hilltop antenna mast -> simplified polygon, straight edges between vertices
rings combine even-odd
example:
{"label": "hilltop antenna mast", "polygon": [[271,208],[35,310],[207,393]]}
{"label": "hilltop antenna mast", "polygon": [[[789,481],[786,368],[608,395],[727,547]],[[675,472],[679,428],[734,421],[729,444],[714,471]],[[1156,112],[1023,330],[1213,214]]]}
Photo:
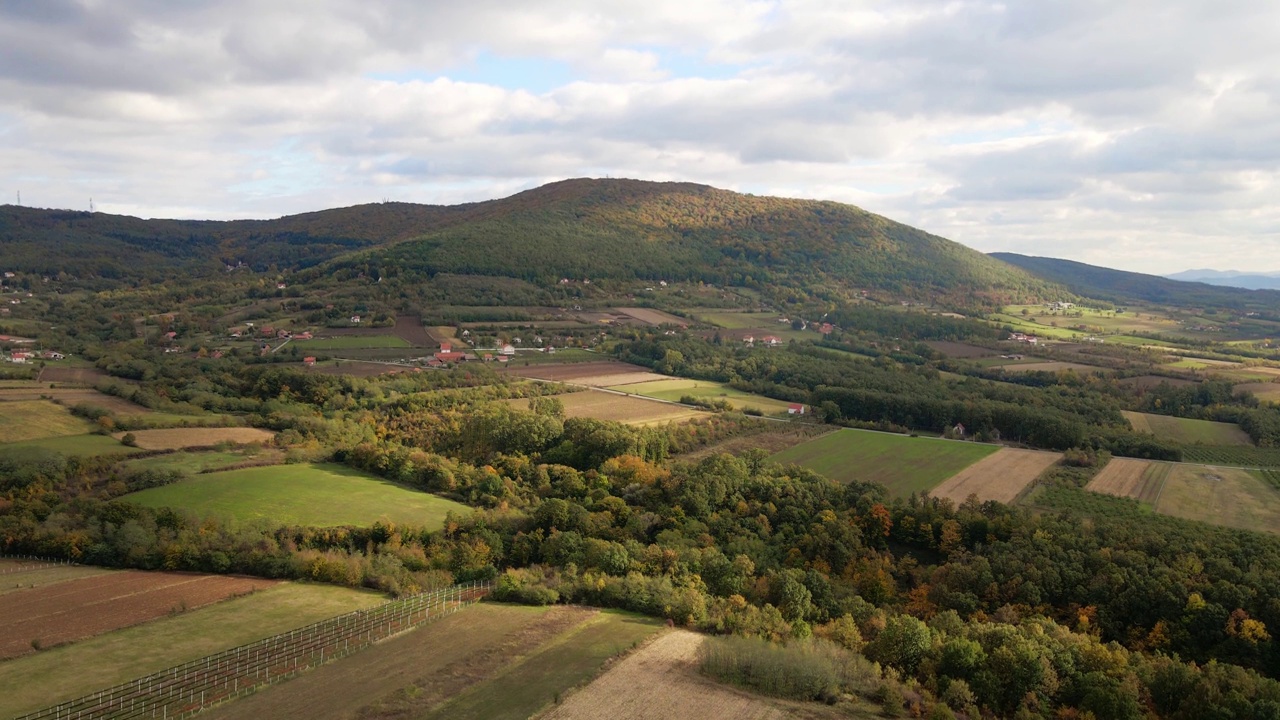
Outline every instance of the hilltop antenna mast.
{"label": "hilltop antenna mast", "polygon": [[21,195],[20,191],[21,190],[17,191],[17,205],[21,207]]}
{"label": "hilltop antenna mast", "polygon": [[90,213],[94,213],[94,205],[93,200],[91,197],[89,200],[89,209]]}

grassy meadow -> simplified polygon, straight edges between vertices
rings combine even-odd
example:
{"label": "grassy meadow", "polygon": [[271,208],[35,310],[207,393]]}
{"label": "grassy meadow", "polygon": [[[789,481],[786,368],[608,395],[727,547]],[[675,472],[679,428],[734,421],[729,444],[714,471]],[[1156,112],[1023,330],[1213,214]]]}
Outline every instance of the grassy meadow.
{"label": "grassy meadow", "polygon": [[835,480],[843,482],[858,481],[875,482],[886,486],[892,494],[901,497],[930,490],[970,465],[998,450],[1000,446],[849,429],[844,429],[823,436],[780,452],[771,458],[774,462],[798,464]]}
{"label": "grassy meadow", "polygon": [[67,408],[45,400],[23,400],[6,402],[0,408],[0,443],[6,443],[54,437],[86,434],[94,430],[95,426],[88,421],[72,414]]}
{"label": "grassy meadow", "polygon": [[611,389],[663,400],[679,401],[687,395],[703,400],[713,401],[722,400],[727,401],[739,410],[753,409],[769,415],[786,413],[789,405],[786,401],[778,400],[734,389],[723,383],[708,381],[675,378],[670,380],[658,380],[612,387]]}
{"label": "grassy meadow", "polygon": [[381,521],[429,527],[440,527],[448,512],[470,513],[469,507],[431,494],[412,490],[340,465],[330,464],[298,464],[252,468],[205,474],[188,480],[127,495],[125,499],[145,506],[182,508],[203,516],[214,516],[244,521],[267,519],[279,523],[311,526],[368,525]]}
{"label": "grassy meadow", "polygon": [[11,443],[0,448],[36,447],[68,455],[76,455],[84,457],[119,454],[129,455],[146,452],[142,449],[124,445],[111,436],[94,434],[83,434],[41,438]]}
{"label": "grassy meadow", "polygon": [[1150,433],[1159,438],[1166,439],[1179,443],[1227,446],[1232,445],[1249,446],[1253,444],[1250,438],[1238,425],[1234,424],[1127,411],[1121,411],[1135,431]]}

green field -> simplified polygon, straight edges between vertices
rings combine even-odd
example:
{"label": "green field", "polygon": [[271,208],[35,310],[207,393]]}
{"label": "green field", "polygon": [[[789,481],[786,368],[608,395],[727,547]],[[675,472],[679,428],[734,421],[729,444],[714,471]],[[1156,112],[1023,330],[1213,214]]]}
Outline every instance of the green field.
{"label": "green field", "polygon": [[192,479],[127,495],[125,499],[145,506],[183,508],[201,515],[249,520],[266,519],[276,523],[312,526],[367,525],[380,521],[439,528],[448,513],[469,514],[472,508],[434,495],[405,488],[341,465],[329,464],[298,464],[244,469],[201,475]]}
{"label": "green field", "polygon": [[71,414],[67,408],[45,400],[23,400],[6,402],[0,408],[0,443],[15,442],[62,436],[87,434],[96,428],[88,421]]}
{"label": "green field", "polygon": [[94,456],[118,454],[126,455],[147,452],[141,449],[126,446],[108,435],[85,434],[43,438],[18,442],[0,446],[0,450],[7,448],[15,448],[36,447],[53,451],[67,455]]}
{"label": "green field", "polygon": [[522,658],[518,663],[487,682],[474,685],[444,705],[421,717],[425,719],[482,718],[489,720],[525,720],[551,704],[565,692],[592,679],[608,659],[628,650],[661,628],[659,620],[617,611],[602,611],[591,619]]}
{"label": "green field", "polygon": [[1184,462],[1201,463],[1216,465],[1230,465],[1248,467],[1273,467],[1280,468],[1280,448],[1247,446],[1238,445],[1220,446],[1203,445],[1184,448],[1183,457]]}
{"label": "green field", "polygon": [[684,312],[691,315],[698,321],[729,329],[775,328],[779,330],[790,329],[791,325],[778,322],[780,315],[776,313],[758,312],[710,312],[697,309]]}
{"label": "green field", "polygon": [[382,595],[326,585],[284,583],[279,586],[217,604],[0,663],[0,718],[38,709],[223,650],[327,618],[386,602]]}
{"label": "green field", "polygon": [[1175,464],[1160,492],[1155,509],[1161,513],[1235,528],[1276,533],[1280,533],[1280,492],[1272,484],[1272,475],[1242,469],[1184,464]]}
{"label": "green field", "polygon": [[774,399],[734,389],[723,383],[685,379],[670,379],[616,386],[609,389],[663,400],[678,401],[687,396],[709,401],[724,400],[730,402],[738,410],[754,409],[768,415],[786,414],[789,402]]}
{"label": "green field", "polygon": [[[540,365],[562,363],[589,362],[602,359],[600,354],[581,348],[563,348],[553,353],[521,351],[511,358],[508,364],[512,366],[531,365]],[[479,356],[483,357],[484,351],[475,351]]]}
{"label": "green field", "polygon": [[258,450],[251,450],[196,452],[182,451],[128,461],[127,466],[131,469],[154,469],[175,470],[189,474],[195,474],[211,472],[237,464],[266,457],[283,458],[282,451]]}
{"label": "green field", "polygon": [[968,466],[998,450],[1000,446],[848,429],[843,429],[780,452],[771,458],[774,462],[798,464],[840,482],[865,481],[880,483],[888,488],[892,494],[901,497],[931,489]]}
{"label": "green field", "polygon": [[1248,435],[1236,424],[1175,417],[1146,413],[1123,411],[1122,413],[1136,432],[1150,433],[1161,439],[1167,439],[1178,443],[1191,444],[1252,446],[1252,442]]}
{"label": "green field", "polygon": [[346,335],[308,340],[294,340],[289,344],[298,346],[299,352],[367,348],[404,348],[411,347],[410,343],[395,335]]}

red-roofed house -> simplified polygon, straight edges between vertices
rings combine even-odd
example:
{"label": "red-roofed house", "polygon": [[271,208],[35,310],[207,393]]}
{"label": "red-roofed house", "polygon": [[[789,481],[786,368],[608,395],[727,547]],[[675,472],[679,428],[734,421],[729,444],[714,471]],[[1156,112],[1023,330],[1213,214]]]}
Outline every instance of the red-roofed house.
{"label": "red-roofed house", "polygon": [[308,356],[303,358],[304,365],[309,366],[314,366],[316,363],[316,358],[313,356]]}
{"label": "red-roofed house", "polygon": [[797,404],[793,403],[788,405],[788,414],[795,415],[802,415],[806,414],[806,406],[803,404]]}

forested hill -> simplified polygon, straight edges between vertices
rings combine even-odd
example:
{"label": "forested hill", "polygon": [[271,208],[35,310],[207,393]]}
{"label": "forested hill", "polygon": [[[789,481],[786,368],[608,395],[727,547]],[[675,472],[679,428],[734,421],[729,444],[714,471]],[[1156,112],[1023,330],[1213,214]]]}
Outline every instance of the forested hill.
{"label": "forested hill", "polygon": [[3,270],[55,276],[61,273],[89,286],[117,280],[172,279],[176,270],[196,273],[220,271],[225,265],[244,264],[258,270],[304,268],[358,249],[417,236],[427,230],[464,219],[475,204],[447,207],[397,203],[383,203],[328,210],[268,220],[212,221],[182,220],[149,220],[112,214],[29,208],[11,205],[0,206],[0,254]]}
{"label": "forested hill", "polygon": [[555,283],[559,278],[678,280],[695,280],[734,285],[777,285],[840,293],[867,288],[920,299],[943,299],[959,305],[996,303],[1013,299],[1061,294],[1062,290],[956,243],[841,203],[745,195],[689,183],[576,179],[551,184],[476,207],[470,220],[426,233],[416,240],[354,256],[350,261],[388,269],[508,276],[540,284]]}
{"label": "forested hill", "polygon": [[601,280],[698,280],[726,285],[791,287],[809,294],[848,296],[862,290],[959,306],[977,306],[1063,295],[1062,289],[959,244],[842,203],[745,195],[694,184],[604,179],[575,179],[550,184],[503,199],[448,207],[395,203],[365,205],[268,220],[227,221],[150,220],[94,213],[0,206],[0,254],[7,269],[52,276],[63,273],[90,287],[118,281],[173,278],[178,272],[211,273],[243,263],[256,270],[299,270],[326,263],[390,273],[449,273],[515,277],[546,286],[565,278]]}
{"label": "forested hill", "polygon": [[1158,276],[1117,270],[1061,259],[1020,255],[1014,253],[996,252],[991,257],[1022,269],[1045,280],[1063,285],[1075,294],[1120,303],[1142,301],[1173,305],[1230,308],[1252,308],[1274,310],[1280,307],[1280,291],[1268,290],[1253,290],[1174,280]]}

